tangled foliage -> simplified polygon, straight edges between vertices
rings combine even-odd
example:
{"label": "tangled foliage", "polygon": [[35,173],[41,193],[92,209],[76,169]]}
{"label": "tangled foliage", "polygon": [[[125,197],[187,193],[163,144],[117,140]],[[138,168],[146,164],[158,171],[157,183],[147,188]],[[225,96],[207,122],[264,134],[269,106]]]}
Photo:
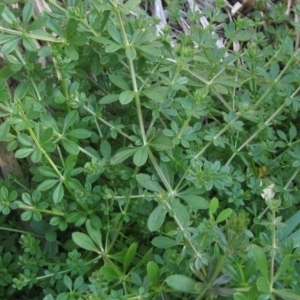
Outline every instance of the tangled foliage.
{"label": "tangled foliage", "polygon": [[[36,16],[32,2],[12,8],[0,3],[0,40],[2,57],[5,63],[0,71],[0,139],[8,151],[13,151],[21,169],[3,177],[0,190],[0,299],[131,299],[233,299],[237,300],[274,299],[300,299],[299,269],[300,215],[297,211],[300,162],[299,108],[300,54],[297,43],[300,25],[289,16],[281,14],[287,8],[282,3],[263,15],[255,12],[244,18],[238,17],[224,24],[225,48],[216,47],[217,35],[213,24],[226,18],[220,7],[203,13],[211,23],[205,29],[195,21],[201,16],[199,11],[188,11],[187,17],[190,21],[190,33],[177,36],[175,42],[171,27],[165,27],[159,36],[156,31],[158,20],[147,15],[136,0],[123,1],[111,0],[60,1],[48,0],[49,9]],[[297,5],[292,9],[295,16],[299,15],[300,9]],[[239,44],[240,48],[233,51],[231,46]],[[12,157],[6,164],[14,163]]]}

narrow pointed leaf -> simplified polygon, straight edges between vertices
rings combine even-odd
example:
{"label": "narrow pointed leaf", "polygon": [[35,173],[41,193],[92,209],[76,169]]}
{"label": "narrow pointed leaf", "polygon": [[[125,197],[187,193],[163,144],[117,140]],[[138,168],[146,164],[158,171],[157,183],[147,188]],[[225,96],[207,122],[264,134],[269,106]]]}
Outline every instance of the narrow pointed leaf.
{"label": "narrow pointed leaf", "polygon": [[265,278],[267,279],[269,278],[268,269],[268,264],[267,260],[266,255],[262,248],[256,245],[253,245],[252,248],[253,255],[256,263],[257,267]]}
{"label": "narrow pointed leaf", "polygon": [[128,269],[128,268],[134,259],[136,255],[137,249],[138,244],[137,243],[133,243],[129,248],[127,251],[124,261],[123,268],[125,274]]}

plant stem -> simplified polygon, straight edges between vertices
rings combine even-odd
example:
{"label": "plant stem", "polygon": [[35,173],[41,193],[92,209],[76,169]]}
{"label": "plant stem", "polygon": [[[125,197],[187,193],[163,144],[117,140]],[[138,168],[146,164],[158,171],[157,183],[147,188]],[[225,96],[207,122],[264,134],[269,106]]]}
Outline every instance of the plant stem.
{"label": "plant stem", "polygon": [[[143,115],[142,112],[140,99],[137,82],[136,78],[136,74],[133,62],[133,59],[128,58],[129,64],[129,68],[131,76],[132,86],[133,84],[133,90],[135,93],[135,101],[136,109],[140,127],[143,143],[144,146],[147,145],[147,140],[144,125]],[[125,47],[127,47],[131,46],[128,41],[126,32],[121,14],[119,10],[117,9],[116,11],[119,22],[121,29],[122,36]]]}

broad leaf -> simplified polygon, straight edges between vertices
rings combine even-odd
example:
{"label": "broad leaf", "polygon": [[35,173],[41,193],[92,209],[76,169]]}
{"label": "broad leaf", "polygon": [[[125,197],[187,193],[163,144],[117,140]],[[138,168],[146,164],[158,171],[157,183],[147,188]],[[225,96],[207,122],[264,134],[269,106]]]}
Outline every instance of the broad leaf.
{"label": "broad leaf", "polygon": [[137,150],[136,148],[134,149],[130,148],[127,148],[123,149],[112,157],[111,160],[111,164],[113,165],[118,164],[122,162],[126,159],[134,154]]}
{"label": "broad leaf", "polygon": [[161,206],[157,206],[150,214],[147,223],[148,229],[152,232],[160,229],[160,228],[164,222],[166,216],[167,210],[165,209],[160,205]]}
{"label": "broad leaf", "polygon": [[158,287],[160,284],[160,271],[158,266],[154,261],[153,263],[152,261],[147,264],[147,274],[150,280],[153,285]]}
{"label": "broad leaf", "polygon": [[145,164],[148,158],[148,147],[146,146],[144,146],[140,148],[134,153],[133,160],[134,164],[137,166],[141,166]]}
{"label": "broad leaf", "polygon": [[195,280],[187,276],[183,275],[175,274],[177,275],[172,275],[167,277],[166,280],[165,280],[168,286],[178,291],[189,293],[191,293],[195,292],[195,286],[197,283]]}
{"label": "broad leaf", "polygon": [[179,245],[179,243],[175,240],[171,238],[163,236],[159,236],[157,237],[156,237],[151,241],[152,245],[156,247],[156,248],[165,249],[173,247]]}
{"label": "broad leaf", "polygon": [[79,232],[75,232],[72,234],[72,238],[75,243],[76,244],[80,247],[86,250],[95,252],[100,253],[101,253],[94,244],[90,237],[83,233]]}
{"label": "broad leaf", "polygon": [[126,255],[124,259],[123,268],[123,272],[125,273],[127,272],[128,268],[133,261],[136,255],[137,249],[138,244],[137,243],[133,243],[129,248],[127,251]]}
{"label": "broad leaf", "polygon": [[158,182],[151,179],[151,178],[152,177],[147,174],[138,174],[136,177],[138,183],[143,187],[151,191],[158,192],[160,192],[162,189]]}

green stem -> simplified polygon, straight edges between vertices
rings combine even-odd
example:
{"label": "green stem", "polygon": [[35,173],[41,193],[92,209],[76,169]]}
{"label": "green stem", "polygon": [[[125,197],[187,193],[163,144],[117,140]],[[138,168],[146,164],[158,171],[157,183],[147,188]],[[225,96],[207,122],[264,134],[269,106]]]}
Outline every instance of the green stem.
{"label": "green stem", "polygon": [[[271,229],[272,233],[272,245],[271,250],[276,250],[276,218],[275,211],[273,208],[272,213],[272,224]],[[270,272],[270,280],[269,285],[270,283],[270,290],[271,292],[273,287],[274,273],[274,263],[275,263],[274,259],[274,255],[271,255]]]}
{"label": "green stem", "polygon": [[42,41],[57,43],[64,43],[65,41],[64,39],[47,37],[40,35],[29,33],[18,31],[2,27],[1,25],[0,28],[0,32],[2,32],[18,36],[20,37],[25,36],[29,38],[30,38]]}
{"label": "green stem", "polygon": [[6,231],[19,233],[22,234],[30,234],[32,236],[39,238],[43,238],[43,236],[34,233],[21,230],[9,228],[7,227],[0,227],[0,230]]}
{"label": "green stem", "polygon": [[44,213],[50,215],[52,215],[64,217],[65,215],[64,213],[51,211],[52,210],[39,209],[31,206],[23,205],[18,205],[18,207],[16,208],[24,210],[37,212]]}
{"label": "green stem", "polygon": [[[133,90],[135,93],[135,101],[136,109],[140,127],[143,143],[143,145],[147,145],[147,140],[144,125],[143,115],[142,112],[140,99],[137,82],[135,68],[133,63],[133,59],[128,59],[129,64],[129,68],[131,76],[132,86],[133,84]],[[125,47],[125,48],[130,46],[129,42],[128,41],[127,36],[120,11],[117,9],[116,11],[119,22],[121,29],[122,36]]]}

